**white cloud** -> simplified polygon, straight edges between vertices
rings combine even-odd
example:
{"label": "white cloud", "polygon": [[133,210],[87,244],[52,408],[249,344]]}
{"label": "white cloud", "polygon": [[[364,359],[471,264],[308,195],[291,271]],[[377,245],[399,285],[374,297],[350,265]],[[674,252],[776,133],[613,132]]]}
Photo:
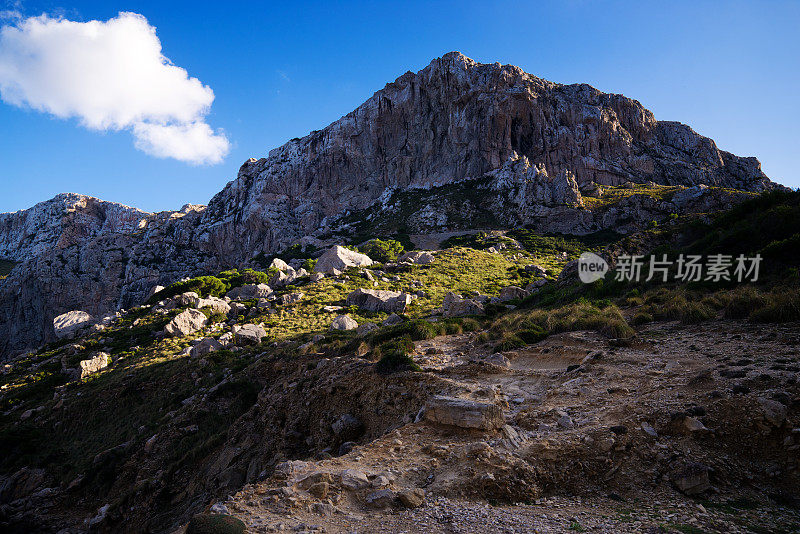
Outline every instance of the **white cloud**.
{"label": "white cloud", "polygon": [[163,56],[156,30],[143,16],[133,13],[121,13],[108,21],[76,22],[44,15],[22,19],[14,24],[0,27],[0,96],[6,103],[50,113],[61,118],[78,118],[82,125],[93,130],[128,130],[134,135],[136,148],[156,157],[172,158],[192,164],[218,164],[228,153],[230,144],[223,132],[214,130],[204,121],[215,96],[211,89]]}

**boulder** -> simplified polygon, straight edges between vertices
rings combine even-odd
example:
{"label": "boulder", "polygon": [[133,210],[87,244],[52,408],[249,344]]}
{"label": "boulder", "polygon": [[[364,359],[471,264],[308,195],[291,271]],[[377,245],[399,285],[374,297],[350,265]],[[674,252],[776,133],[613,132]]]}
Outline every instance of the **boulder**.
{"label": "boulder", "polygon": [[145,301],[149,300],[151,298],[156,294],[165,289],[165,287],[160,285],[157,285],[152,287],[148,293],[146,298]]}
{"label": "boulder", "polygon": [[398,259],[398,263],[405,263],[423,265],[429,264],[434,262],[435,258],[433,254],[427,251],[411,251],[404,254]]}
{"label": "boulder", "polygon": [[284,271],[285,272],[290,270],[294,270],[285,262],[279,258],[274,258],[270,264],[268,268],[274,268],[280,271]]}
{"label": "boulder", "polygon": [[353,330],[358,327],[358,323],[348,315],[340,315],[332,321],[330,328],[332,330]]}
{"label": "boulder", "polygon": [[186,292],[176,296],[172,300],[176,307],[195,306],[197,301],[201,297],[195,292]]}
{"label": "boulder", "polygon": [[395,499],[395,495],[393,491],[389,489],[382,489],[369,493],[365,498],[365,503],[370,507],[379,509],[391,506]]}
{"label": "boulder", "polygon": [[446,317],[454,317],[483,314],[485,310],[482,304],[472,299],[464,299],[452,292],[448,292],[444,298],[442,308],[442,314]]}
{"label": "boulder", "polygon": [[368,478],[363,472],[352,469],[347,469],[342,471],[340,478],[342,487],[352,490],[357,490],[365,488],[370,485]]}
{"label": "boulder", "polygon": [[234,337],[237,345],[256,344],[260,343],[263,338],[267,336],[265,329],[259,325],[253,324],[247,324],[243,325],[234,325],[233,330]]}
{"label": "boulder", "polygon": [[781,403],[772,399],[759,398],[758,402],[761,408],[763,417],[770,425],[777,427],[781,427],[786,419],[787,413],[787,408]]}
{"label": "boulder", "polygon": [[484,430],[490,430],[502,428],[505,424],[505,420],[501,408],[493,403],[486,403],[451,397],[435,396],[427,402],[425,410],[425,418],[429,421],[440,424],[445,425]]}
{"label": "boulder", "polygon": [[524,289],[516,286],[508,286],[503,288],[502,288],[498,296],[499,300],[502,302],[507,302],[513,300],[519,300],[523,299],[531,294]]}
{"label": "boulder", "polygon": [[704,492],[710,489],[709,470],[707,466],[696,462],[692,462],[672,473],[671,478],[672,482],[678,490],[686,495],[696,495]]}
{"label": "boulder", "polygon": [[225,295],[232,299],[237,299],[248,300],[269,297],[273,292],[272,288],[266,284],[248,284],[232,289]]}
{"label": "boulder", "polygon": [[529,264],[524,267],[525,271],[534,275],[538,277],[546,277],[546,270],[539,265],[535,264]]}
{"label": "boulder", "polygon": [[273,287],[283,287],[289,283],[289,277],[287,273],[282,271],[278,271],[270,280],[269,285]]}
{"label": "boulder", "polygon": [[231,306],[227,302],[220,298],[212,296],[205,299],[198,298],[194,306],[199,309],[207,307],[211,308],[212,312],[219,314],[226,315],[231,311]]}
{"label": "boulder", "polygon": [[422,505],[426,496],[425,490],[420,488],[416,488],[403,491],[398,494],[398,499],[402,505],[408,508],[416,508]]}
{"label": "boulder", "polygon": [[349,267],[359,267],[372,265],[373,261],[368,256],[345,248],[338,245],[334,245],[319,257],[314,267],[314,272],[319,273],[331,273],[335,270],[342,271]]}
{"label": "boulder", "polygon": [[530,283],[526,286],[525,290],[530,293],[534,292],[548,283],[547,279],[541,278]]}
{"label": "boulder", "polygon": [[224,348],[222,343],[215,339],[210,337],[206,337],[201,339],[198,343],[191,348],[190,353],[190,357],[200,357],[210,353]]}
{"label": "boulder", "polygon": [[204,313],[197,309],[190,308],[182,312],[170,321],[166,326],[164,331],[168,335],[174,337],[186,336],[200,330],[207,324],[208,320]]}
{"label": "boulder", "polygon": [[109,358],[109,354],[103,352],[99,352],[94,354],[91,359],[80,361],[78,369],[80,380],[99,371],[108,366]]}
{"label": "boulder", "polygon": [[74,337],[82,330],[92,325],[93,317],[85,311],[75,310],[60,315],[54,318],[53,325],[56,336],[60,339],[68,339]]}
{"label": "boulder", "polygon": [[283,305],[288,305],[297,303],[301,301],[304,295],[303,293],[298,292],[294,293],[285,294],[280,297],[280,300]]}
{"label": "boulder", "polygon": [[347,305],[354,305],[364,310],[374,312],[399,313],[404,313],[406,307],[411,301],[411,296],[406,293],[384,290],[375,290],[359,288],[348,295],[346,301]]}

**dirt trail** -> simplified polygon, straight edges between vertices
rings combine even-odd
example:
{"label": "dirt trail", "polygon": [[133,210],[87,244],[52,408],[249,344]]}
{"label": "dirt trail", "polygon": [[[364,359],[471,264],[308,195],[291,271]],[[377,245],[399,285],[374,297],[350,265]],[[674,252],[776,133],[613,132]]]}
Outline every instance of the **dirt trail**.
{"label": "dirt trail", "polygon": [[[494,355],[470,333],[417,342],[415,358],[424,371],[440,378],[442,395],[502,406],[506,427],[489,432],[434,424],[423,419],[400,427],[339,457],[291,464],[288,473],[247,487],[218,506],[243,519],[250,531],[401,532],[796,532],[800,530],[798,453],[800,449],[800,329],[798,325],[761,326],[732,322],[713,322],[695,326],[660,323],[646,327],[632,347],[613,347],[598,334],[586,332],[564,333],[517,351]],[[341,474],[348,468],[364,475],[363,487],[350,487]],[[420,506],[407,496],[411,490],[425,490],[425,501]]]}

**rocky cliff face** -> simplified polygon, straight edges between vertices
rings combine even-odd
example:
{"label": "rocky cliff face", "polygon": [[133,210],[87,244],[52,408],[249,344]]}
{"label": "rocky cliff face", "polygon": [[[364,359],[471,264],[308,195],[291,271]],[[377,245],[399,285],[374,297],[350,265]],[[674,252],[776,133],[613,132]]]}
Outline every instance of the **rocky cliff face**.
{"label": "rocky cliff face", "polygon": [[481,209],[502,214],[495,221],[506,224],[542,222],[545,229],[581,232],[615,225],[622,217],[594,216],[582,210],[579,187],[590,182],[615,185],[631,181],[693,186],[699,183],[756,192],[773,187],[755,158],[741,158],[719,150],[713,142],[679,123],[658,121],[634,99],[600,92],[587,85],[560,85],[529,75],[517,67],[478,63],[454,51],[436,60],[418,73],[406,73],[379,91],[357,109],[323,129],[271,151],[268,158],[247,160],[236,178],[211,200],[208,208],[189,206],[178,212],[150,213],[80,195],[65,194],[21,212],[0,215],[0,258],[21,262],[0,285],[0,357],[52,338],[52,317],[76,307],[96,314],[140,302],[152,286],[222,266],[244,264],[258,254],[275,252],[305,236],[330,232],[349,213],[379,208],[394,191],[431,191],[450,184],[460,184],[465,194],[486,197],[472,212],[465,203],[456,221],[437,213],[434,203],[408,217],[410,225],[423,229],[481,224]]}
{"label": "rocky cliff face", "polygon": [[616,185],[629,181],[687,185],[706,184],[753,191],[771,187],[756,158],[741,158],[719,150],[711,139],[703,137],[681,123],[659,121],[636,101],[621,95],[605,94],[585,84],[563,85],[540,79],[514,66],[478,63],[454,51],[438,59],[416,74],[408,72],[376,93],[359,108],[325,128],[273,150],[267,158],[249,160],[242,167],[237,178],[212,199],[204,216],[204,239],[210,247],[242,259],[254,251],[273,251],[305,234],[311,233],[327,215],[368,207],[388,188],[423,188],[481,176],[500,167],[513,152],[526,157],[552,177],[570,171],[579,185],[588,182]]}

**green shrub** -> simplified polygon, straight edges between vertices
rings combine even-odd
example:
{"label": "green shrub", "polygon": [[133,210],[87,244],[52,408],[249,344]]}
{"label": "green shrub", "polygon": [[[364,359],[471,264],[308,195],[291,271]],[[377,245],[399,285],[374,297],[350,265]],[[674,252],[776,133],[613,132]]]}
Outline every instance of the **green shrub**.
{"label": "green shrub", "polygon": [[403,244],[398,241],[391,239],[385,240],[377,239],[373,239],[359,247],[360,252],[368,256],[375,261],[381,263],[394,262],[404,250]]}
{"label": "green shrub", "polygon": [[537,326],[538,327],[521,330],[516,333],[516,336],[527,344],[533,344],[538,342],[548,337],[548,333],[542,328]]}
{"label": "green shrub", "polygon": [[792,289],[776,290],[764,296],[765,300],[762,307],[753,311],[750,315],[750,320],[757,322],[761,322],[780,323],[800,320],[800,289]]}
{"label": "green shrub", "polygon": [[525,346],[527,344],[521,338],[516,335],[512,334],[506,334],[501,340],[494,348],[494,352],[503,352],[512,350],[520,348]]}
{"label": "green shrub", "polygon": [[639,325],[648,323],[653,322],[654,318],[651,314],[644,312],[639,312],[633,317],[631,322],[635,325]]}
{"label": "green shrub", "polygon": [[386,374],[409,370],[417,371],[421,370],[408,353],[414,348],[414,344],[410,336],[406,335],[398,339],[384,343],[374,350],[374,355],[380,355],[380,359],[376,365],[376,369],[379,373]]}
{"label": "green shrub", "polygon": [[474,332],[480,330],[481,327],[480,322],[473,318],[465,318],[461,320],[461,326],[464,332]]}
{"label": "green shrub", "polygon": [[732,293],[731,297],[724,309],[724,317],[732,319],[743,319],[749,317],[752,312],[765,306],[766,300],[755,288],[748,286]]}

